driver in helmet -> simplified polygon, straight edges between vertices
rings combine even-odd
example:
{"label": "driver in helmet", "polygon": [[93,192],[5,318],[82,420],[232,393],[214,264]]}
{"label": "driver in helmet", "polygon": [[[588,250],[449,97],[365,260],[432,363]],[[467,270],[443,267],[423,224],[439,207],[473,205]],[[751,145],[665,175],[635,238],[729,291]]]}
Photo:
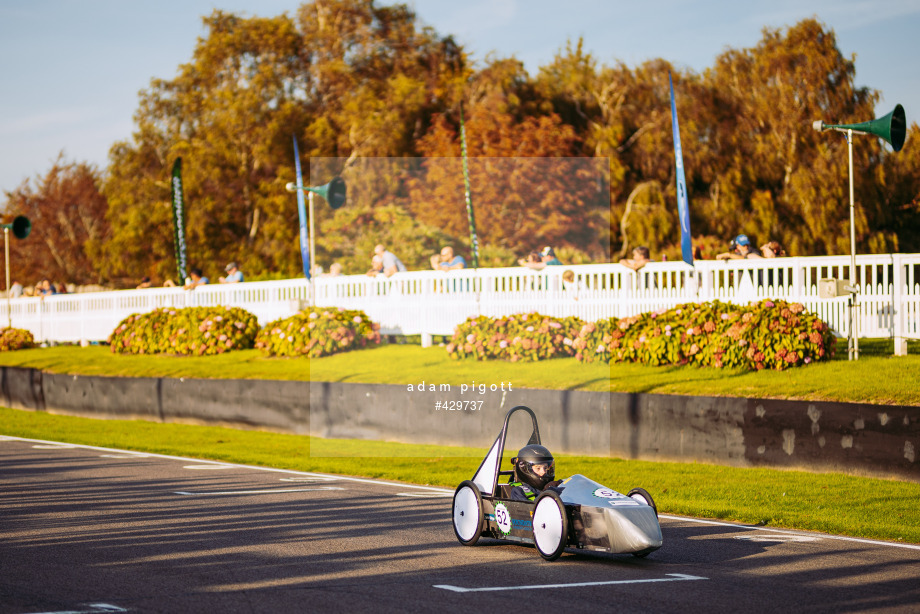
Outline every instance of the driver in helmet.
{"label": "driver in helmet", "polygon": [[512,477],[510,499],[524,501],[532,501],[544,490],[548,488],[561,491],[559,487],[560,481],[555,480],[555,466],[553,457],[550,451],[542,445],[531,444],[522,448],[512,460],[514,474]]}

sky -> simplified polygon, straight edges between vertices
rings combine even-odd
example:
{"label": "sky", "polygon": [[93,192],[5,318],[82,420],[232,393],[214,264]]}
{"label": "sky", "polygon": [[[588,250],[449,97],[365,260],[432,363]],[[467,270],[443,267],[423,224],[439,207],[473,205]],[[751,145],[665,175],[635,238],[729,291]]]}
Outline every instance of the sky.
{"label": "sky", "polygon": [[[294,15],[301,1],[289,0],[0,0],[0,192],[9,191],[47,172],[62,151],[66,162],[89,162],[104,172],[112,144],[131,138],[139,91],[148,88],[152,79],[173,79],[180,65],[189,61],[198,37],[204,34],[201,18],[216,9],[252,16]],[[920,108],[920,0],[772,0],[768,1],[630,0],[405,0],[424,24],[432,26],[440,35],[453,35],[480,67],[489,53],[521,60],[532,75],[570,41],[584,40],[584,46],[602,65],[622,61],[631,67],[651,58],[664,58],[680,68],[702,73],[725,49],[753,47],[760,41],[763,27],[782,28],[812,16],[836,32],[838,47],[846,57],[856,55],[856,83],[882,92],[875,117],[884,115],[902,103],[909,125],[919,120]],[[833,124],[839,118],[817,118]]]}

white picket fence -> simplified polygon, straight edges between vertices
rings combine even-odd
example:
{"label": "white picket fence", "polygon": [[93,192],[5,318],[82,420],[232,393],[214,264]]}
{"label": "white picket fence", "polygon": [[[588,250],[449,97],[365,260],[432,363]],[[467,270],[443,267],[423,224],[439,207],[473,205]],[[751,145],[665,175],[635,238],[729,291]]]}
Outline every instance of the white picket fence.
{"label": "white picket fence", "polygon": [[[826,320],[839,336],[848,336],[848,298],[823,299],[818,296],[818,280],[826,278],[849,279],[850,257],[830,256],[762,260],[698,261],[693,269],[682,262],[651,263],[637,273],[617,264],[550,267],[538,272],[523,267],[405,272],[389,278],[358,275],[319,278],[315,280],[316,305],[362,309],[380,325],[384,334],[422,335],[425,342],[432,335],[451,335],[455,326],[472,315],[496,316],[535,311],[554,316],[574,315],[589,321],[669,308],[680,303],[718,300],[740,304],[768,297],[800,302]],[[13,299],[0,301],[0,323],[30,330],[39,342],[103,342],[123,317],[161,307],[238,306],[255,314],[261,324],[293,314],[310,303],[313,285],[303,279],[203,286],[191,291],[178,288],[155,288]],[[857,336],[894,338],[896,353],[903,353],[907,339],[920,339],[920,254],[889,254],[857,257],[857,284],[859,288]],[[570,269],[575,275],[575,283],[564,283],[561,274]]]}

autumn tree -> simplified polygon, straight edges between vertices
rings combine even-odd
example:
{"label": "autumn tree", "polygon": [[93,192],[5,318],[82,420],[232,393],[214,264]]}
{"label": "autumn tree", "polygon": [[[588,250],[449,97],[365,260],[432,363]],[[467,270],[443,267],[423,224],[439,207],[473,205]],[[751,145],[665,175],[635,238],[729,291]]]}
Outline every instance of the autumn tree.
{"label": "autumn tree", "polygon": [[[752,49],[727,51],[717,58],[715,66],[705,74],[706,83],[719,94],[721,115],[716,138],[706,144],[712,151],[712,165],[721,168],[710,190],[711,197],[700,202],[715,231],[727,237],[742,231],[762,241],[774,238],[784,243],[792,254],[831,254],[849,251],[846,141],[837,134],[819,134],[812,129],[813,120],[822,118],[835,123],[848,123],[872,118],[877,93],[854,85],[855,67],[853,59],[845,58],[837,47],[835,34],[813,19],[806,19],[785,30],[765,29],[762,41]],[[863,202],[857,222],[857,236],[862,250],[881,251],[890,247],[891,238],[875,229],[883,211],[864,197],[871,192],[864,182],[857,197]],[[884,156],[880,144],[867,140],[856,149],[856,172],[863,175]]]}
{"label": "autumn tree", "polygon": [[[466,89],[462,100],[466,131],[471,191],[480,243],[522,255],[546,245],[575,247],[600,259],[607,251],[607,177],[601,160],[577,158],[578,142],[573,128],[539,104],[540,100],[522,65],[515,60],[498,60],[476,75]],[[413,184],[410,207],[413,214],[425,223],[442,229],[468,247],[468,225],[464,194],[458,105],[455,110],[438,116],[429,132],[420,142],[420,150],[426,155],[424,180]]]}
{"label": "autumn tree", "polygon": [[46,174],[24,182],[14,191],[6,193],[6,212],[11,215],[24,215],[30,219],[32,226],[30,235],[24,240],[11,239],[10,262],[12,276],[24,283],[34,283],[46,278],[54,282],[82,285],[100,283],[99,275],[92,265],[90,256],[107,238],[109,230],[105,217],[107,203],[100,191],[100,174],[94,166],[81,162],[66,162],[62,152]]}
{"label": "autumn tree", "polygon": [[178,76],[171,81],[153,80],[150,88],[142,93],[133,140],[113,146],[106,190],[110,203],[109,218],[113,228],[112,240],[107,243],[101,267],[111,277],[151,274],[162,279],[174,276],[169,173],[175,158],[183,157],[183,180],[187,205],[187,230],[190,262],[215,276],[226,261],[237,260],[248,273],[296,269],[297,217],[283,184],[293,179],[291,137],[306,121],[303,103],[308,87],[302,68],[302,39],[289,17],[245,18],[217,11],[204,19],[208,34],[197,44],[191,62],[180,66]]}

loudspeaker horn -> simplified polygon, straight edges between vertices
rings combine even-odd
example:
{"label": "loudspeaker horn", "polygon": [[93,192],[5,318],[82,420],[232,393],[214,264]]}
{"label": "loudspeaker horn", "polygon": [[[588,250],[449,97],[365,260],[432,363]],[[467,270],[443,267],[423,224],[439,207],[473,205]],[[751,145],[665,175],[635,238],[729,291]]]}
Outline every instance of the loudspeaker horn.
{"label": "loudspeaker horn", "polygon": [[832,130],[844,131],[851,130],[857,133],[870,134],[881,138],[890,144],[895,152],[900,151],[903,146],[906,135],[906,117],[902,105],[897,104],[895,108],[885,116],[865,122],[854,124],[825,124],[820,119],[814,122],[813,126],[817,131]]}
{"label": "loudspeaker horn", "polygon": [[286,184],[287,191],[294,192],[300,189],[312,192],[324,198],[334,210],[339,208],[345,204],[347,191],[345,182],[338,176],[333,178],[330,182],[321,186],[299,186],[293,182]]}
{"label": "loudspeaker horn", "polygon": [[12,230],[14,236],[18,239],[24,239],[28,237],[31,231],[31,222],[27,217],[19,215],[10,220],[10,216],[3,216],[0,224],[0,228],[8,228]]}

